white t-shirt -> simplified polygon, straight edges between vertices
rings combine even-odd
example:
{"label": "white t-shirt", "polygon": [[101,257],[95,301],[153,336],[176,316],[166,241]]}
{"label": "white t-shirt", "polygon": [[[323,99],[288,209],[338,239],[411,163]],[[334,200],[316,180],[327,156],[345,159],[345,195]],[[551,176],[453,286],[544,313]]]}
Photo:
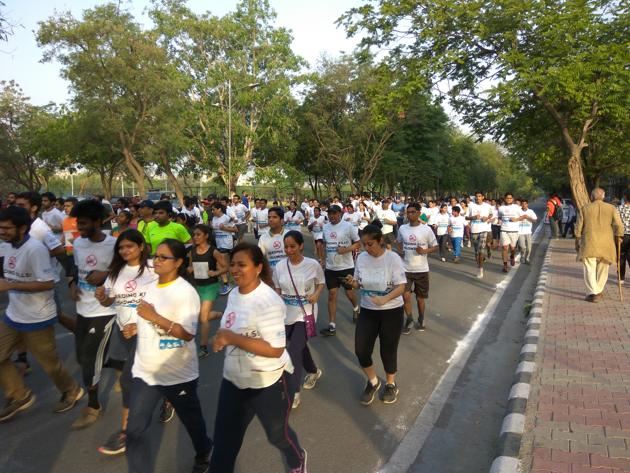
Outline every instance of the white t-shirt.
{"label": "white t-shirt", "polygon": [[[46,248],[50,251],[62,246],[61,242],[53,233],[50,228],[42,219],[38,217],[32,223],[29,232],[30,236],[43,243]],[[48,256],[53,273],[55,283],[60,282],[60,265],[57,258],[48,254]]]}
{"label": "white t-shirt", "polygon": [[[221,329],[227,329],[244,336],[265,340],[274,348],[282,348],[286,347],[286,335],[285,331],[286,307],[282,299],[272,288],[261,282],[257,288],[248,294],[241,294],[237,287],[229,293],[227,305],[220,323]],[[279,358],[271,358],[253,354],[235,346],[226,346],[223,373],[223,377],[241,389],[251,388],[256,389],[267,387],[275,383],[281,376],[284,370],[293,373],[293,366],[289,355],[286,349]]]}
{"label": "white t-shirt", "polygon": [[346,247],[350,246],[359,240],[358,229],[347,222],[341,221],[335,225],[330,222],[324,225],[323,231],[326,250],[326,269],[337,271],[354,268],[354,264],[352,252],[348,252],[344,254],[337,253],[338,246]]}
{"label": "white t-shirt", "polygon": [[[527,235],[532,233],[533,222],[526,219],[519,222],[519,234]],[[526,215],[535,220],[533,221],[537,221],[537,216],[533,210],[528,208],[527,212],[521,209],[521,216]]]}
{"label": "white t-shirt", "polygon": [[55,228],[54,233],[59,235],[62,231],[62,224],[65,217],[64,213],[58,209],[53,207],[49,210],[42,211],[41,219],[52,229]]}
{"label": "white t-shirt", "polygon": [[[296,286],[305,311],[310,314],[313,313],[316,320],[318,309],[316,304],[311,305],[307,300],[306,296],[314,294],[316,284],[325,284],[324,273],[322,267],[315,259],[306,257],[297,265],[291,264],[291,275]],[[304,314],[300,305],[288,271],[287,264],[288,259],[285,258],[275,265],[273,273],[273,278],[275,287],[281,290],[281,296],[286,306],[286,314],[285,325],[291,325],[297,322],[304,321]]]}
{"label": "white t-shirt", "polygon": [[430,248],[438,245],[435,235],[429,226],[421,224],[416,226],[406,224],[401,226],[398,232],[397,240],[403,244],[404,258],[404,267],[407,272],[429,272],[428,254],[419,255],[416,251],[416,247],[426,248]]}
{"label": "white t-shirt", "polygon": [[152,268],[147,267],[139,277],[138,274],[139,266],[131,266],[127,265],[122,268],[114,283],[109,275],[104,284],[104,288],[109,291],[108,296],[115,299],[114,305],[117,316],[117,322],[121,330],[128,324],[137,323],[137,306],[144,297],[148,288],[153,286],[157,283],[158,277],[154,272]]}
{"label": "white t-shirt", "polygon": [[361,215],[357,212],[352,213],[347,212],[343,214],[342,220],[347,222],[358,228],[361,219]]}
{"label": "white t-shirt", "polygon": [[219,229],[222,224],[226,227],[231,227],[235,226],[231,222],[230,217],[226,214],[224,214],[220,217],[213,216],[211,225],[215,234],[215,237],[217,248],[231,250],[234,245],[233,233]]}
{"label": "white t-shirt", "polygon": [[520,222],[516,221],[516,222],[511,221],[511,218],[515,217],[516,218],[520,216],[522,212],[521,207],[515,204],[505,205],[499,207],[499,216],[501,223],[501,231],[506,232],[519,232]]}
{"label": "white t-shirt", "polygon": [[376,211],[376,214],[382,224],[382,231],[383,235],[385,235],[393,232],[393,225],[385,223],[385,219],[392,221],[397,221],[396,213],[391,209],[384,210],[379,207]]}
{"label": "white t-shirt", "polygon": [[269,209],[267,208],[263,208],[265,209],[256,209],[255,219],[257,226],[258,230],[264,230],[268,228],[268,213]]}
{"label": "white t-shirt", "polygon": [[272,235],[270,231],[262,233],[258,241],[258,245],[261,249],[263,253],[267,258],[272,269],[280,260],[286,257],[284,250],[284,236],[288,231],[285,227],[281,233]]}
{"label": "white t-shirt", "polygon": [[489,217],[493,214],[493,207],[485,201],[480,204],[474,203],[469,204],[468,212],[467,216],[471,218],[479,215],[480,218],[484,217],[489,218],[485,221],[480,220],[470,220],[471,228],[471,233],[476,234],[476,233],[491,232],[491,225]]}
{"label": "white t-shirt", "polygon": [[464,234],[464,228],[466,225],[466,218],[460,215],[456,217],[452,215],[449,220],[449,226],[451,227],[450,236],[453,238],[463,238]]}
{"label": "white t-shirt", "polygon": [[384,254],[379,257],[374,257],[363,251],[357,258],[354,276],[358,281],[360,285],[361,301],[361,307],[373,310],[387,310],[403,306],[403,297],[401,295],[389,301],[383,305],[377,305],[371,301],[371,296],[381,296],[390,293],[396,285],[405,284],[406,280],[405,270],[402,260],[398,255],[391,251],[385,250]]}
{"label": "white t-shirt", "polygon": [[314,240],[323,240],[323,228],[326,222],[326,218],[321,214],[318,218],[312,217],[309,222],[309,225],[313,224],[312,228],[312,232]]}
{"label": "white t-shirt", "polygon": [[364,217],[370,218],[370,213],[366,208],[366,210],[362,212],[360,210],[356,212],[359,217],[359,222],[358,226],[359,230],[363,230],[369,223],[367,220],[363,220]]}
{"label": "white t-shirt", "polygon": [[239,204],[233,205],[232,205],[228,208],[232,210],[232,212],[236,219],[235,223],[239,225],[245,223],[245,220],[248,209],[247,208],[244,204],[240,203]]}
{"label": "white t-shirt", "polygon": [[438,212],[439,213],[435,214],[429,222],[429,224],[437,226],[437,235],[439,236],[448,234],[447,233],[450,220],[450,217],[448,213],[443,214]]}
{"label": "white t-shirt", "polygon": [[432,207],[423,207],[422,212],[422,214],[426,215],[428,219],[429,224],[431,224],[431,220],[435,215],[439,213],[439,208],[436,206]]}
{"label": "white t-shirt", "polygon": [[180,212],[181,213],[194,218],[195,223],[198,223],[202,221],[201,212],[196,206],[194,206],[190,209],[185,208],[184,206]]}
{"label": "white t-shirt", "polygon": [[[159,385],[166,386],[188,382],[199,377],[197,352],[194,338],[188,342],[166,334],[167,330],[162,329],[138,316],[137,344],[134,364],[132,368],[132,375],[141,379],[150,385]],[[200,300],[196,290],[186,281],[179,276],[176,280],[163,285],[155,284],[147,288],[144,300],[153,305],[157,313],[169,320],[179,324],[190,334],[196,334],[200,308]]]}
{"label": "white t-shirt", "polygon": [[116,314],[115,307],[105,307],[101,305],[95,297],[96,286],[89,284],[86,280],[88,273],[92,271],[107,271],[113,257],[114,247],[117,239],[107,235],[103,241],[99,242],[93,242],[86,238],[77,238],[74,242],[74,259],[78,269],[78,278],[77,285],[80,290],[79,300],[76,304],[77,313],[87,318]]}
{"label": "white t-shirt", "polygon": [[[31,237],[18,248],[8,243],[1,244],[0,256],[4,256],[3,269],[5,279],[9,282],[41,282],[54,281],[53,270],[50,264],[50,260],[48,251],[44,244]],[[54,289],[37,292],[16,291],[12,289],[8,292],[9,302],[5,315],[12,321],[21,324],[41,323],[54,318],[57,314],[57,309],[54,300]]]}
{"label": "white t-shirt", "polygon": [[304,220],[304,215],[299,210],[291,211],[290,210],[285,212],[284,216],[284,220],[287,230],[296,230],[301,231],[301,224]]}

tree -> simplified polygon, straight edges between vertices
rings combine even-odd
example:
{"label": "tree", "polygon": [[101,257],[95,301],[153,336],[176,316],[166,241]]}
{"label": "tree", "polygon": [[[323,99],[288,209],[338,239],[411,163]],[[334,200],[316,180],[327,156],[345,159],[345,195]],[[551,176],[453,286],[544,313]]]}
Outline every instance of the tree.
{"label": "tree", "polygon": [[[583,171],[583,151],[588,148],[593,131],[624,119],[630,106],[630,70],[627,66],[629,45],[630,13],[627,2],[616,0],[493,0],[486,2],[472,2],[464,0],[421,0],[410,2],[399,0],[379,0],[375,5],[369,4],[350,10],[340,20],[350,36],[366,30],[363,47],[377,46],[391,48],[390,60],[400,68],[414,62],[436,81],[449,80],[454,84],[450,92],[455,109],[463,113],[466,121],[482,136],[489,134],[509,145],[512,134],[524,135],[529,126],[542,119],[550,119],[565,150],[565,161],[575,202],[580,207],[589,202]],[[539,139],[534,135],[528,135],[529,140]]]}
{"label": "tree", "polygon": [[144,31],[128,12],[121,11],[116,4],[107,4],[84,11],[82,20],[77,20],[69,13],[61,14],[40,23],[37,35],[38,44],[45,48],[44,61],[58,60],[62,66],[62,76],[69,80],[74,93],[73,102],[78,110],[93,110],[101,112],[107,117],[107,126],[117,135],[117,151],[123,156],[126,167],[138,185],[138,191],[141,196],[145,195],[144,177],[144,164],[137,154],[140,146],[150,141],[152,128],[168,97],[182,93],[181,76],[167,58],[166,50],[157,43],[157,33],[153,31]]}

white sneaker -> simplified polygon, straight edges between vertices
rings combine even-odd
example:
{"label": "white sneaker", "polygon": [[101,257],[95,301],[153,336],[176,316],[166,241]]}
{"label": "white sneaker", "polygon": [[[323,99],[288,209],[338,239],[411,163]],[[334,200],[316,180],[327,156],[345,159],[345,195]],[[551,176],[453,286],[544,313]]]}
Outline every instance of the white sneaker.
{"label": "white sneaker", "polygon": [[441,259],[442,262],[446,262],[446,260],[443,256]]}
{"label": "white sneaker", "polygon": [[299,407],[301,401],[300,397],[300,393],[299,392],[294,395],[294,399],[292,405],[292,409],[297,409],[295,408]]}
{"label": "white sneaker", "polygon": [[308,373],[306,376],[302,386],[305,389],[309,390],[314,388],[316,384],[318,379],[320,378],[322,374],[322,370],[318,368],[316,373]]}
{"label": "white sneaker", "polygon": [[483,273],[483,268],[478,268],[477,278],[483,278],[484,272]]}

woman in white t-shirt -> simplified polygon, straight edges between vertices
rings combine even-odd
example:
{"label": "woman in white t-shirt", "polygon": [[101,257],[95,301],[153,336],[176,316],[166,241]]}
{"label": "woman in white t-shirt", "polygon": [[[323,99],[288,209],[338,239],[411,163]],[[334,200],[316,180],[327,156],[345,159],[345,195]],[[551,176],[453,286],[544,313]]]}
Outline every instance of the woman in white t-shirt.
{"label": "woman in white t-shirt", "polygon": [[284,213],[284,220],[287,230],[294,230],[301,231],[301,226],[304,220],[304,216],[301,211],[297,209],[297,201],[291,201],[289,205],[289,209]]}
{"label": "woman in white t-shirt", "polygon": [[119,328],[120,338],[126,353],[126,358],[121,368],[120,383],[122,394],[122,415],[121,430],[111,435],[106,443],[98,449],[102,454],[113,455],[123,453],[125,449],[126,432],[132,379],[131,369],[133,365],[136,345],[137,319],[136,307],[144,297],[147,289],[156,283],[157,277],[147,263],[149,254],[143,235],[138,230],[128,229],[119,235],[115,244],[113,257],[109,267],[109,274],[103,286],[96,287],[95,296],[101,305],[108,307],[115,303],[116,315],[116,321]]}
{"label": "woman in white t-shirt", "polygon": [[194,339],[197,327],[200,308],[200,299],[196,291],[184,278],[186,270],[186,247],[178,240],[166,239],[157,248],[153,259],[155,272],[159,278],[157,283],[148,288],[144,298],[137,306],[137,346],[132,372],[133,378],[130,401],[126,451],[129,471],[135,473],[154,472],[154,455],[152,451],[150,430],[155,409],[164,396],[168,399],[191,438],[196,454],[194,461],[194,471],[207,471],[212,443],[207,434],[205,421],[197,394],[197,387],[199,375],[197,352]]}
{"label": "woman in white t-shirt", "polygon": [[382,398],[383,403],[395,403],[399,391],[395,380],[397,369],[397,350],[403,324],[403,294],[405,289],[406,277],[402,259],[395,253],[384,248],[383,233],[376,225],[368,225],[363,231],[361,239],[365,251],[360,254],[356,262],[354,276],[348,275],[345,281],[361,292],[361,308],[355,331],[355,352],[362,368],[368,379],[361,400],[362,404],[370,405],[381,385],[372,361],[372,353],[376,339],[379,338],[381,359],[386,373],[386,383]]}
{"label": "woman in white t-shirt", "polygon": [[[309,330],[312,337],[316,334],[315,324],[318,310],[317,302],[325,285],[324,272],[317,260],[310,258],[304,257],[304,239],[302,233],[297,231],[289,231],[284,237],[284,249],[287,257],[279,262],[273,269],[273,280],[276,290],[283,300],[286,306],[286,313],[285,326],[288,349],[294,368],[293,374],[290,378],[291,391],[295,393],[292,407],[297,408],[300,403],[300,388],[312,389],[323,372],[316,366],[308,346]],[[302,372],[303,368],[307,373],[302,387]]]}
{"label": "woman in white t-shirt", "polygon": [[[223,265],[227,267],[229,264],[229,253],[232,249],[234,245],[234,235],[238,232],[238,228],[233,224],[230,216],[226,214],[227,209],[221,202],[215,202],[212,207],[213,211],[213,217],[211,221],[211,226],[213,230],[215,238],[217,250],[223,255]],[[220,276],[223,283],[220,292],[223,295],[227,294],[231,289],[228,283],[228,277],[226,272]]]}
{"label": "woman in white t-shirt", "polygon": [[369,210],[364,202],[360,200],[358,211],[357,211],[360,216],[359,224],[358,226],[359,236],[361,236],[363,230],[367,225],[371,223],[372,217]]}
{"label": "woman in white t-shirt", "polygon": [[218,331],[213,340],[213,351],[226,350],[214,432],[215,443],[210,464],[210,472],[232,473],[246,431],[255,414],[263,425],[270,443],[281,451],[291,471],[306,471],[306,452],[300,447],[296,434],[287,423],[291,405],[291,396],[288,386],[288,375],[284,372],[293,373],[293,367],[286,346],[285,326],[286,308],[282,298],[270,287],[273,283],[270,267],[260,248],[248,243],[241,243],[234,248],[231,256],[230,271],[238,287],[231,291]]}
{"label": "woman in white t-shirt", "polygon": [[326,216],[322,212],[320,207],[315,207],[313,210],[313,215],[309,222],[308,228],[312,233],[316,250],[316,254],[321,265],[324,266],[325,258],[325,247],[323,239],[323,228],[327,220]]}

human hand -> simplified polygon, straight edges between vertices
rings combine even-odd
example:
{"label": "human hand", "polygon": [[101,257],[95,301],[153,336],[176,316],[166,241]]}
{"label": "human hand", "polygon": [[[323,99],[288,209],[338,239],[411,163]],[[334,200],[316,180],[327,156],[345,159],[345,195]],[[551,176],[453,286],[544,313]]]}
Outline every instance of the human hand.
{"label": "human hand", "polygon": [[215,353],[220,351],[226,346],[231,344],[230,342],[234,334],[231,330],[225,329],[219,329],[215,335],[212,339],[212,349]]}
{"label": "human hand", "polygon": [[108,298],[105,288],[102,286],[100,286],[96,288],[95,293],[95,297],[100,303],[104,303]]}
{"label": "human hand", "polygon": [[154,322],[158,315],[153,305],[143,300],[137,305],[137,312],[140,317],[150,322]]}
{"label": "human hand", "polygon": [[132,338],[137,335],[137,324],[133,323],[131,323],[124,326],[122,332],[125,339],[129,339]]}

